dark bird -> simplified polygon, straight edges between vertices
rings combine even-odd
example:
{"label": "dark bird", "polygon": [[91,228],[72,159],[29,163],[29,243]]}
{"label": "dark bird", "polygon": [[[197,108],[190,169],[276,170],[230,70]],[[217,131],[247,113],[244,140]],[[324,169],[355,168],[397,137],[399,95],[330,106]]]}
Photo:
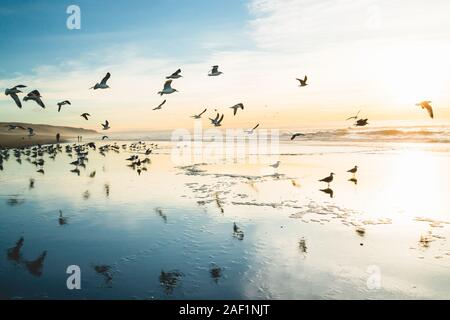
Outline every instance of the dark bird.
{"label": "dark bird", "polygon": [[212,124],[217,127],[221,126],[221,122],[223,121],[224,115],[223,113],[220,117],[220,115],[221,114],[217,113],[216,118],[212,119],[213,118],[209,118]]}
{"label": "dark bird", "polygon": [[88,116],[89,117],[92,116],[88,113],[83,113],[82,115],[81,113],[81,118],[82,116],[85,120],[89,120]]}
{"label": "dark bird", "polygon": [[158,110],[162,108],[162,107],[166,102],[166,100],[163,101],[163,102],[158,105],[158,106],[153,109],[154,110]]}
{"label": "dark bird", "polygon": [[18,85],[12,88],[7,88],[5,91],[5,95],[7,96],[9,95],[15,101],[16,105],[20,108],[22,108],[22,105],[20,100],[17,94],[23,92],[18,89],[27,87],[24,85]]}
{"label": "dark bird", "polygon": [[58,221],[59,225],[66,225],[67,223],[67,218],[63,217],[63,215],[62,210],[59,210],[59,214]]}
{"label": "dark bird", "polygon": [[325,193],[329,195],[331,199],[332,197],[333,199],[334,194],[333,190],[329,188],[325,188],[327,189],[321,189],[320,191]]}
{"label": "dark bird", "polygon": [[41,96],[38,90],[33,90],[24,97],[23,100],[24,101],[32,100],[36,102],[40,107],[45,108],[45,106],[41,99]]}
{"label": "dark bird", "polygon": [[224,73],[220,71],[218,71],[219,66],[217,65],[214,66],[212,66],[212,69],[208,75],[209,76],[218,76]]}
{"label": "dark bird", "polygon": [[348,172],[354,174],[357,172],[358,168],[358,166],[353,166],[355,167],[347,171]]}
{"label": "dark bird", "polygon": [[292,135],[290,139],[291,141],[300,136],[305,136],[305,134],[300,133],[296,133]]}
{"label": "dark bird", "polygon": [[349,117],[345,120],[349,120],[353,119],[357,120],[360,112],[362,111],[360,109],[357,114],[354,116]]}
{"label": "dark bird", "polygon": [[102,140],[109,139],[109,137],[105,135],[105,136],[102,137]]}
{"label": "dark bird", "polygon": [[430,106],[431,102],[431,101],[423,101],[415,105],[423,108],[421,109],[426,109],[429,115],[433,120],[434,116],[433,111],[431,104]]}
{"label": "dark bird", "polygon": [[362,127],[367,125],[368,123],[368,119],[358,119],[355,124],[355,126],[357,126]]}
{"label": "dark bird", "polygon": [[244,105],[241,103],[239,103],[229,108],[233,109],[233,115],[236,115],[238,109],[240,109],[244,110]]}
{"label": "dark bird", "polygon": [[108,120],[105,120],[105,124],[101,124],[102,128],[102,130],[106,130],[110,129],[109,122]]}
{"label": "dark bird", "polygon": [[307,83],[307,76],[305,75],[304,79],[303,79],[296,78],[296,81],[297,79],[300,83],[299,86],[302,87],[309,85]]}
{"label": "dark bird", "polygon": [[206,108],[199,114],[191,116],[191,118],[198,119],[200,119],[203,114],[208,110]]}
{"label": "dark bird", "polygon": [[318,181],[320,182],[324,182],[328,184],[329,185],[333,180],[333,176],[335,175],[332,171],[329,176]]}
{"label": "dark bird", "polygon": [[179,73],[181,73],[181,69],[178,69],[178,70],[174,72],[174,73],[169,76],[166,77],[166,79],[177,79],[183,76]]}
{"label": "dark bird", "polygon": [[58,107],[58,112],[60,112],[62,107],[62,106],[67,105],[65,104],[71,105],[70,101],[66,100],[65,101],[59,102],[57,103]]}
{"label": "dark bird", "polygon": [[101,81],[100,83],[96,83],[95,86],[94,86],[89,89],[95,89],[93,90],[101,89],[105,89],[110,88],[107,84],[107,82],[111,76],[112,75],[108,72],[105,76]]}

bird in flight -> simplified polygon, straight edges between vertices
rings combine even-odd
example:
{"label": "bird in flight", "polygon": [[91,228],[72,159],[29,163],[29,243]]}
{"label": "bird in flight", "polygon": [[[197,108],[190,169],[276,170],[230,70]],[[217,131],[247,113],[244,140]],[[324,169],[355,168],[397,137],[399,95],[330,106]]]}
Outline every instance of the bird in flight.
{"label": "bird in flight", "polygon": [[102,137],[102,140],[109,139],[109,137],[105,135],[105,136]]}
{"label": "bird in flight", "polygon": [[101,89],[105,89],[110,88],[107,84],[107,82],[111,76],[112,75],[108,72],[105,76],[101,81],[100,83],[96,83],[95,86],[94,86],[89,89],[95,89],[93,90]]}
{"label": "bird in flight", "polygon": [[164,85],[164,86],[163,90],[158,92],[161,96],[165,94],[170,94],[176,92],[177,92],[177,90],[172,88],[171,86],[172,80],[167,80]]}
{"label": "bird in flight", "polygon": [[302,87],[309,85],[307,83],[307,76],[305,75],[304,79],[303,79],[296,78],[296,81],[297,79],[300,83],[299,86]]}
{"label": "bird in flight", "polygon": [[238,109],[240,109],[244,110],[244,105],[241,103],[239,103],[229,108],[233,109],[233,115],[236,115]]}
{"label": "bird in flight", "polygon": [[333,176],[335,175],[332,171],[329,176],[324,178],[318,181],[320,182],[324,182],[328,184],[329,187],[329,185],[333,180]]}
{"label": "bird in flight", "polygon": [[214,66],[212,66],[212,69],[208,75],[209,76],[218,76],[224,73],[220,71],[218,71],[219,66],[217,65]]}
{"label": "bird in flight", "polygon": [[354,116],[349,117],[345,120],[349,120],[353,119],[357,120],[360,112],[362,111],[360,109],[357,114]]}
{"label": "bird in flight", "polygon": [[209,118],[212,124],[217,127],[221,126],[221,123],[224,117],[224,115],[223,113],[220,117],[220,115],[218,112],[215,119]]}
{"label": "bird in flight", "polygon": [[101,129],[106,130],[110,129],[109,122],[108,120],[105,120],[105,124],[101,124],[103,128]]}
{"label": "bird in flight", "polygon": [[88,113],[84,113],[80,116],[82,117],[86,120],[89,120],[88,117],[92,116]]}
{"label": "bird in flight", "polygon": [[247,130],[244,131],[248,134],[253,134],[255,130],[259,127],[260,124],[259,123],[251,129]]}
{"label": "bird in flight", "polygon": [[359,126],[362,127],[367,125],[368,123],[368,119],[358,119],[355,124],[355,126]]}
{"label": "bird in flight", "polygon": [[66,100],[58,103],[57,102],[58,108],[58,112],[60,112],[62,107],[62,106],[67,105],[65,104],[71,105],[70,101]]}
{"label": "bird in flight", "polygon": [[23,98],[23,101],[33,100],[34,101],[40,106],[43,108],[45,108],[45,106],[41,99],[41,96],[38,90],[34,90],[29,93]]}
{"label": "bird in flight", "polygon": [[296,133],[292,135],[290,139],[291,141],[300,136],[305,136],[305,134],[300,133]]}
{"label": "bird in flight", "polygon": [[15,101],[16,105],[20,108],[22,108],[22,105],[20,100],[17,94],[23,92],[18,89],[27,87],[24,85],[18,85],[12,88],[7,88],[5,91],[5,95],[7,96],[9,95]]}
{"label": "bird in flight", "polygon": [[177,79],[183,76],[179,73],[181,73],[181,69],[178,69],[178,70],[174,72],[174,73],[169,76],[166,76],[166,79]]}
{"label": "bird in flight", "polygon": [[13,125],[9,124],[8,126],[7,124],[8,130],[9,131],[17,129],[28,130],[25,127],[17,125]]}
{"label": "bird in flight", "polygon": [[206,108],[199,114],[191,116],[191,118],[198,119],[200,119],[203,114],[208,110]]}
{"label": "bird in flight", "polygon": [[162,107],[166,102],[166,100],[163,101],[163,102],[158,105],[158,106],[153,109],[154,110],[158,110],[162,108]]}
{"label": "bird in flight", "polygon": [[426,109],[429,115],[433,120],[434,116],[433,111],[431,104],[431,101],[423,101],[421,102],[416,104],[416,106],[419,106],[423,108],[421,109]]}

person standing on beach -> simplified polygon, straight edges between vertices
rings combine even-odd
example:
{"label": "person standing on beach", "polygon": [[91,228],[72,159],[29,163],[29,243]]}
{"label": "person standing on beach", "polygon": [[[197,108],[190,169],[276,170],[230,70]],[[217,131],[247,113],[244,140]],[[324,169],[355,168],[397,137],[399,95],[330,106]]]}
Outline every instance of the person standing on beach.
{"label": "person standing on beach", "polygon": [[58,144],[60,141],[60,133],[57,133],[56,136],[56,140]]}

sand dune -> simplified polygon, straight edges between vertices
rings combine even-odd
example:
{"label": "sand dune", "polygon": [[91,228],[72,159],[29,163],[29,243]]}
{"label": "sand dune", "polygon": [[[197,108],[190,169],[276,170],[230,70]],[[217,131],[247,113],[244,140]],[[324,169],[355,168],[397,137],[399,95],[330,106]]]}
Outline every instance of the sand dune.
{"label": "sand dune", "polygon": [[[0,122],[0,147],[8,147],[25,146],[39,144],[56,143],[56,134],[60,132],[61,138],[61,142],[65,142],[78,136],[89,137],[98,133],[94,130],[62,126],[55,126],[43,124],[35,124],[15,122]],[[36,135],[32,137],[28,137],[28,132],[24,130],[18,129],[8,131],[8,124],[22,126],[26,128],[30,127],[34,129]]]}

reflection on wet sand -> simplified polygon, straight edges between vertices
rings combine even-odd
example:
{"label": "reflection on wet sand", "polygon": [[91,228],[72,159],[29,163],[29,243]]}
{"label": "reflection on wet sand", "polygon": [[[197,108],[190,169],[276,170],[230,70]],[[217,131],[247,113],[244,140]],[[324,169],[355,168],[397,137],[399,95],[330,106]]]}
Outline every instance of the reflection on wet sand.
{"label": "reflection on wet sand", "polygon": [[329,195],[331,199],[332,197],[333,199],[334,193],[334,192],[331,188],[328,188],[324,189],[320,189],[320,191]]}
{"label": "reflection on wet sand", "polygon": [[43,270],[43,265],[47,254],[46,250],[41,253],[35,260],[26,260],[22,258],[21,250],[24,244],[24,237],[22,237],[17,241],[15,246],[7,250],[7,259],[15,264],[24,266],[29,273],[37,277],[41,277]]}

